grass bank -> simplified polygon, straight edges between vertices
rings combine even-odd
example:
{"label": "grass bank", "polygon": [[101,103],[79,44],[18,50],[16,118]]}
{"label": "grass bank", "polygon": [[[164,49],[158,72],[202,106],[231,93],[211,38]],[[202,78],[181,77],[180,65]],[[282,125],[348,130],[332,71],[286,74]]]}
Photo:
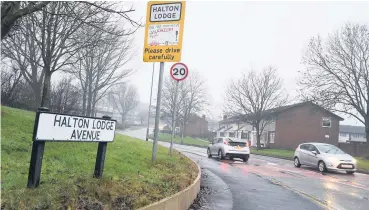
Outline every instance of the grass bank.
{"label": "grass bank", "polygon": [[104,170],[104,179],[92,179],[97,148],[97,143],[72,142],[68,143],[56,142],[46,142],[41,177],[41,186],[37,189],[30,189],[26,188],[31,151],[33,126],[35,113],[6,107],[2,107],[1,114],[1,136],[2,140],[1,163],[1,171],[2,209],[136,209],[174,194],[190,185],[197,175],[196,165],[176,152],[172,157],[168,156],[168,149],[163,147],[159,146],[157,159],[156,163],[151,163],[151,154],[152,144],[144,141],[139,141],[129,137],[116,134],[114,142],[108,144]]}
{"label": "grass bank", "polygon": [[[200,140],[195,138],[189,137],[184,137],[183,144],[185,145],[198,146],[205,147],[209,145],[209,142],[205,140]],[[159,136],[159,141],[170,142],[171,136],[170,134],[166,134],[160,133]],[[181,137],[177,135],[176,135],[174,139],[173,138],[174,143],[179,144],[181,143]],[[151,139],[153,139],[153,136],[150,136]]]}
{"label": "grass bank", "polygon": [[286,159],[286,158],[291,160],[293,159],[294,151],[292,150],[274,149],[268,149],[256,150],[256,148],[252,148],[251,151],[252,154],[264,155],[276,157],[282,158]]}
{"label": "grass bank", "polygon": [[[252,149],[251,152],[253,154],[264,155],[271,156],[279,158],[288,159],[292,160],[293,159],[294,151],[292,150],[274,149],[264,149],[260,150]],[[362,158],[358,157],[356,158],[357,162],[357,166],[359,170],[365,171],[369,172],[369,160]]]}

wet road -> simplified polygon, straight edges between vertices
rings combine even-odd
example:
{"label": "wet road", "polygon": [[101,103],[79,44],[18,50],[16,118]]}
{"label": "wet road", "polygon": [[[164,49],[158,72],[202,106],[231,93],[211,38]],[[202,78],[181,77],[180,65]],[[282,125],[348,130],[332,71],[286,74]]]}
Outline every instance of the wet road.
{"label": "wet road", "polygon": [[[209,195],[208,199],[212,200],[202,209],[232,209],[236,210],[251,209],[315,209],[363,210],[369,209],[369,176],[357,173],[353,175],[349,175],[345,173],[320,173],[315,169],[305,167],[295,168],[292,161],[278,159],[255,155],[252,155],[248,162],[244,163],[235,159],[234,161],[226,160],[220,162],[211,158],[207,158],[206,149],[188,146],[175,145],[175,148],[199,163],[203,171],[208,174],[212,181],[207,180],[205,184],[212,188],[216,191],[216,195]],[[124,134],[141,139],[145,138],[145,129],[122,132]],[[167,147],[170,144],[163,142],[159,143]]]}

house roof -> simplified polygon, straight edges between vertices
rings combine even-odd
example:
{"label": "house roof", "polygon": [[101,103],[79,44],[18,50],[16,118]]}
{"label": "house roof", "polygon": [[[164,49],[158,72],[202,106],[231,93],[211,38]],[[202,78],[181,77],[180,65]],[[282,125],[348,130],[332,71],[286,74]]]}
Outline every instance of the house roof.
{"label": "house roof", "polygon": [[227,126],[222,126],[215,131],[219,131],[225,128]]}
{"label": "house roof", "polygon": [[229,127],[223,131],[228,131],[232,129],[234,127],[232,126]]}
{"label": "house roof", "polygon": [[356,126],[344,125],[340,125],[339,128],[339,132],[342,133],[350,133],[361,134],[365,134],[365,127],[363,126]]}
{"label": "house roof", "polygon": [[[314,106],[315,107],[325,111],[334,117],[338,118],[338,120],[343,121],[344,119],[330,111],[310,101],[306,101],[308,102],[303,102],[290,105],[283,106],[267,110],[266,110],[261,114],[264,116],[268,116],[275,115],[288,110],[299,107],[304,106],[309,104]],[[228,123],[235,122],[239,120],[243,121],[242,120],[242,118],[246,116],[244,115],[239,115],[237,116],[233,116],[224,120],[223,120],[218,123]]]}

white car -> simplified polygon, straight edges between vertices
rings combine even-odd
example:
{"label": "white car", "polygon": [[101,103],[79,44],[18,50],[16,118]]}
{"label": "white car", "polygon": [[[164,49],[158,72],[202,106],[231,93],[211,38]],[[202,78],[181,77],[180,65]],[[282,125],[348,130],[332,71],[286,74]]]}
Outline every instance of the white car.
{"label": "white car", "polygon": [[324,172],[328,170],[335,171],[345,171],[350,174],[354,173],[356,171],[357,167],[356,163],[356,159],[346,153],[335,146],[330,144],[320,143],[305,143],[301,144],[296,148],[294,156],[294,163],[295,167],[299,167],[302,165],[306,165],[316,167],[318,168],[320,172]]}
{"label": "white car", "polygon": [[232,160],[234,158],[239,158],[243,159],[244,163],[248,161],[250,155],[250,151],[248,143],[244,140],[228,137],[218,137],[208,146],[207,151],[208,157],[210,158],[213,156],[217,156],[219,160],[223,159],[227,157]]}

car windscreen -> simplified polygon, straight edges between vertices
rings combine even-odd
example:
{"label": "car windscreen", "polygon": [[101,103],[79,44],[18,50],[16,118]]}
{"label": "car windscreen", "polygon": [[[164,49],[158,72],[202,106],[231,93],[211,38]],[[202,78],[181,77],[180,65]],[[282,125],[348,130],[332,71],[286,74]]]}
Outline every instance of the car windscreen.
{"label": "car windscreen", "polygon": [[341,150],[337,147],[332,145],[324,144],[320,145],[316,145],[320,151],[320,152],[324,153],[333,154],[346,154],[345,152]]}
{"label": "car windscreen", "polygon": [[234,146],[244,146],[242,147],[246,146],[246,142],[241,140],[242,139],[238,139],[228,138],[227,140],[229,145]]}

